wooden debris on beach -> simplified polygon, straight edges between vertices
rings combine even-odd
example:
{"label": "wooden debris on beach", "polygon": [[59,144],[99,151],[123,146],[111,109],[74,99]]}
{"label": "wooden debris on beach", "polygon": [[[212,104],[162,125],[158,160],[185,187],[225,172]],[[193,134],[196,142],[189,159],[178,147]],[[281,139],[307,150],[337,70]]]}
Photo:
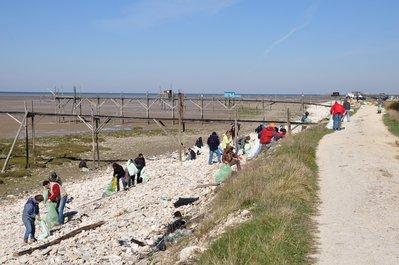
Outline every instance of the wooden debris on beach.
{"label": "wooden debris on beach", "polygon": [[24,255],[29,254],[37,250],[42,250],[54,245],[58,244],[62,241],[70,238],[75,236],[83,231],[90,230],[94,229],[104,224],[106,222],[104,221],[99,221],[99,222],[84,226],[74,230],[60,237],[42,245],[25,250],[13,253],[16,257]]}

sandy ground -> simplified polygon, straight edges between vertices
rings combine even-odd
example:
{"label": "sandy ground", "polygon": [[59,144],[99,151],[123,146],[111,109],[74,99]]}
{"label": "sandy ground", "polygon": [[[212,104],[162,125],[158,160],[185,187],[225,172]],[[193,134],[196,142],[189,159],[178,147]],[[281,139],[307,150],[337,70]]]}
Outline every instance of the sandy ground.
{"label": "sandy ground", "polygon": [[321,203],[319,209],[320,214],[316,219],[319,225],[319,252],[316,256],[319,264],[399,264],[399,159],[399,147],[395,145],[395,137],[389,133],[382,121],[382,115],[378,115],[376,107],[364,105],[346,126],[344,130],[327,135],[320,143],[317,155],[320,172],[320,195]]}

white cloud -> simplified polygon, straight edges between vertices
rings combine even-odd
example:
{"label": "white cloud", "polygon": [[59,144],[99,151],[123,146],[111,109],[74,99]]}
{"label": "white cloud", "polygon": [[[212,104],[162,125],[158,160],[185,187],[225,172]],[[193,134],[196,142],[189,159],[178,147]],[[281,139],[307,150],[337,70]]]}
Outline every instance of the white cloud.
{"label": "white cloud", "polygon": [[308,6],[304,12],[301,17],[301,21],[280,38],[276,40],[271,44],[269,46],[263,53],[263,57],[266,59],[275,47],[282,43],[288,39],[294,34],[299,31],[307,27],[311,22],[314,15],[317,11],[319,4],[320,0],[316,0],[309,6]]}
{"label": "white cloud", "polygon": [[203,13],[213,15],[225,8],[237,3],[240,0],[139,0],[126,7],[121,17],[108,19],[99,21],[100,26],[112,30],[144,29],[156,26],[171,21],[191,16],[199,13]]}

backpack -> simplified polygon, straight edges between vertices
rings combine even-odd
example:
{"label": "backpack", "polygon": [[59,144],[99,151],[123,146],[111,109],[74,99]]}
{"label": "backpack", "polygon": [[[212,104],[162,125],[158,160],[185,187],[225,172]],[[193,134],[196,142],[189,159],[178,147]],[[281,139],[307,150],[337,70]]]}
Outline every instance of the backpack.
{"label": "backpack", "polygon": [[260,133],[261,132],[263,128],[263,124],[260,124],[255,130],[256,133]]}

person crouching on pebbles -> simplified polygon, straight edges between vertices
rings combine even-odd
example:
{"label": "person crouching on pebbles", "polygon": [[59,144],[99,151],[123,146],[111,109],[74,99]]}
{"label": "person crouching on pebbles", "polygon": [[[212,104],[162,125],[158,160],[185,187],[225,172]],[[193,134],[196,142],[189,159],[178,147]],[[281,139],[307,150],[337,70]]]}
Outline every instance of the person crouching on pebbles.
{"label": "person crouching on pebbles", "polygon": [[43,201],[44,197],[41,195],[37,195],[29,198],[26,203],[23,210],[22,219],[24,226],[25,226],[24,243],[28,243],[29,236],[30,237],[31,237],[32,242],[38,241],[35,237],[35,223],[36,215],[38,220],[40,220],[39,209],[39,203]]}

